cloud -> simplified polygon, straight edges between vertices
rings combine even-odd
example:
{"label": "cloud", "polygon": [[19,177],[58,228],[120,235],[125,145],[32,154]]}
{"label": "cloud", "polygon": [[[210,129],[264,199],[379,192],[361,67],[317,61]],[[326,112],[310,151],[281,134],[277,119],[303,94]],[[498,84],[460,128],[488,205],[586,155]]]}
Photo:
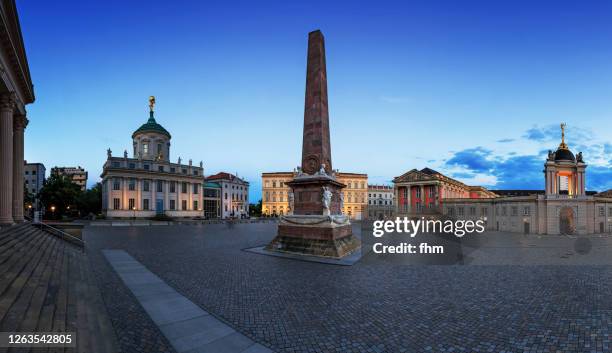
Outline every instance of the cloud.
{"label": "cloud", "polygon": [[514,155],[504,158],[494,155],[493,152],[482,147],[476,147],[457,152],[446,162],[445,166],[451,168],[460,167],[460,171],[451,173],[453,176],[459,178],[468,178],[473,177],[477,174],[488,176],[490,180],[496,180],[495,184],[486,186],[501,189],[538,189],[543,188],[543,175],[541,171],[543,166],[544,160],[541,156],[531,155]]}
{"label": "cloud", "polygon": [[513,142],[516,140],[512,138],[505,138],[503,139],[497,140],[498,143],[508,143]]}
{"label": "cloud", "polygon": [[[561,137],[561,133],[560,126],[553,124],[539,127],[537,125],[527,130],[522,137],[528,140],[539,142],[560,141]],[[586,129],[575,126],[567,126],[565,129],[566,142],[573,141],[590,141],[593,137],[593,133]]]}
{"label": "cloud", "polygon": [[603,166],[589,166],[586,171],[586,185],[588,190],[603,191],[607,190],[612,189],[612,168],[607,167]]}
{"label": "cloud", "polygon": [[473,173],[479,173],[488,172],[495,167],[495,163],[487,158],[493,153],[491,151],[482,147],[477,147],[468,149],[454,153],[454,156],[446,161],[446,165],[464,168]]}

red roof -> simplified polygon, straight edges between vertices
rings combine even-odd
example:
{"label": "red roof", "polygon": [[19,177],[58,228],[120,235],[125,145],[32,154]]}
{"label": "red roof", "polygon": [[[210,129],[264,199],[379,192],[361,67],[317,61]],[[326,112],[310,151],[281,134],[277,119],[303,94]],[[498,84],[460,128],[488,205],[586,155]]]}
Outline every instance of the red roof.
{"label": "red roof", "polygon": [[209,176],[205,178],[206,181],[223,180],[228,180],[233,181],[231,180],[237,179],[242,182],[247,183],[247,182],[240,178],[230,173],[224,172],[219,172],[219,173]]}

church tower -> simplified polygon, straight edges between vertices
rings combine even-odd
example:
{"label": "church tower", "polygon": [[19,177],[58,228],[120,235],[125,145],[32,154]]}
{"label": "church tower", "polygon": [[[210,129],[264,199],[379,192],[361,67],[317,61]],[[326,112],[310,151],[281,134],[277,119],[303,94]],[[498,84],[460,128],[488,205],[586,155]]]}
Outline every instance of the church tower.
{"label": "church tower", "polygon": [[544,170],[545,176],[545,195],[554,197],[560,195],[567,195],[567,197],[572,198],[585,195],[585,170],[587,166],[583,161],[582,152],[579,152],[575,157],[565,142],[565,130],[566,124],[560,124],[561,130],[561,143],[555,152],[549,151]]}

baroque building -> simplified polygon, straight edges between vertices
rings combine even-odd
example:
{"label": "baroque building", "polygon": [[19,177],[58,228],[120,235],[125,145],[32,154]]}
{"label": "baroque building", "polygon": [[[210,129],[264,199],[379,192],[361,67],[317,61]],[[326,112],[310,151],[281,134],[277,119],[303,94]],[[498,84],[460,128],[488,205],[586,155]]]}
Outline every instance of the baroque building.
{"label": "baroque building", "polygon": [[170,162],[171,135],[166,129],[156,122],[154,115],[155,98],[151,96],[149,100],[150,112],[148,121],[136,130],[132,135],[133,156],[130,158],[126,149],[122,157],[113,156],[111,150],[107,150],[107,159],[103,166],[102,179],[102,208],[107,218],[146,218],[161,215],[176,218],[196,218],[203,217],[203,196],[204,172],[202,161],[198,166],[194,166],[191,160],[185,165],[179,156],[177,164]]}
{"label": "baroque building", "polygon": [[[262,173],[262,214],[269,216],[278,216],[287,215],[289,208],[289,198],[290,188],[285,183],[290,181],[297,175],[297,171],[292,172],[278,172]],[[342,213],[348,216],[352,219],[357,220],[364,218],[367,214],[367,201],[368,183],[367,174],[337,172],[336,177],[340,183],[347,185],[342,191],[343,202]]]}
{"label": "baroque building", "polygon": [[367,216],[371,219],[381,219],[393,216],[395,209],[395,204],[394,200],[395,198],[394,187],[389,185],[368,185],[368,195]]}
{"label": "baroque building", "polygon": [[[401,199],[397,209],[398,214],[407,213],[414,215],[420,213],[443,214],[447,217],[459,220],[483,220],[487,230],[543,234],[579,234],[612,233],[612,196],[610,192],[597,193],[585,191],[587,166],[581,152],[574,154],[565,143],[565,125],[561,124],[561,143],[555,151],[550,150],[544,165],[544,190],[490,190],[480,187],[474,189],[439,173],[428,171],[411,171],[396,179],[396,191]],[[414,213],[410,207],[418,204],[425,205],[432,204],[436,207],[417,206]],[[403,191],[406,185],[411,192]],[[423,191],[430,196],[423,198]],[[414,196],[418,194],[416,204],[414,200]],[[420,194],[415,193],[415,189],[420,190]]]}
{"label": "baroque building", "polygon": [[220,186],[220,216],[222,219],[235,218],[244,218],[248,217],[249,207],[249,200],[248,196],[249,188],[249,183],[233,174],[225,172],[221,172],[207,177],[205,181],[216,183]]}

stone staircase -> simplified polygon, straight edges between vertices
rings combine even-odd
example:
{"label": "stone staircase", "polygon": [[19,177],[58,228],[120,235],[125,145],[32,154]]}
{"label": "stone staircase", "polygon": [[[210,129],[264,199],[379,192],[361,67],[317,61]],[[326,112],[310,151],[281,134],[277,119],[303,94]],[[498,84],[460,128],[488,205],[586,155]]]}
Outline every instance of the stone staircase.
{"label": "stone staircase", "polygon": [[114,353],[119,351],[115,335],[90,267],[87,256],[83,249],[68,242],[32,226],[28,222],[0,230],[0,332],[76,332],[77,348],[0,348],[0,353],[9,352],[61,352]]}

